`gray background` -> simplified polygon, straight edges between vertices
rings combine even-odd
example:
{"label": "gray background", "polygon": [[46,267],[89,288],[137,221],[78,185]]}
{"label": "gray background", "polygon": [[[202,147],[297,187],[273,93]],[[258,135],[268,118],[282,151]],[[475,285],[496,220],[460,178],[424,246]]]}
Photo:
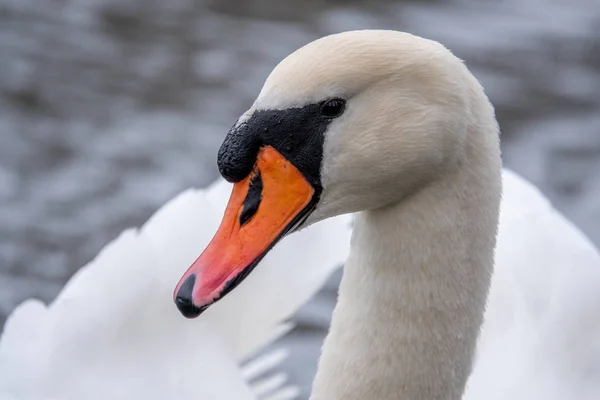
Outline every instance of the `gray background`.
{"label": "gray background", "polygon": [[[502,131],[505,163],[538,184],[556,205],[598,244],[600,237],[600,3],[595,0],[422,1],[418,2],[364,1],[280,0],[0,0],[0,323],[19,302],[32,295],[49,302],[76,269],[91,259],[99,249],[126,227],[140,224],[160,205],[187,186],[204,186],[216,178],[215,154],[226,131],[251,103],[274,64],[297,47],[325,34],[349,29],[384,28],[403,30],[442,41],[469,64],[496,106]],[[294,350],[286,366],[306,397],[335,296],[339,273],[322,293],[299,313],[300,327],[283,342]]]}

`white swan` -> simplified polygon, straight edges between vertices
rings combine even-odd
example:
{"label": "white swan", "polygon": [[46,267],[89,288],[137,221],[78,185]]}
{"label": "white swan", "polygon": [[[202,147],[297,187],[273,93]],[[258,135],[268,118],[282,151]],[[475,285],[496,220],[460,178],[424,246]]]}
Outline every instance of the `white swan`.
{"label": "white swan", "polygon": [[54,302],[47,306],[36,300],[29,300],[17,308],[7,321],[0,342],[0,400],[142,400],[182,399],[247,400],[253,399],[274,400],[292,399],[298,395],[295,387],[285,384],[285,375],[272,373],[284,354],[280,351],[274,351],[239,368],[239,363],[290,329],[292,324],[284,321],[318,289],[335,267],[341,265],[348,250],[349,236],[349,216],[291,237],[264,260],[261,270],[221,304],[207,312],[205,318],[191,323],[180,316],[171,300],[174,284],[206,244],[217,226],[231,189],[229,184],[222,180],[205,190],[188,190],[165,205],[139,230],[127,230],[70,280]]}
{"label": "white swan", "polygon": [[[346,213],[357,212],[351,246],[329,334],[326,338],[311,396],[312,400],[415,399],[456,400],[464,396],[468,399],[600,399],[600,256],[586,238],[559,215],[535,188],[509,172],[504,173],[505,191],[493,283],[492,279],[502,183],[498,128],[492,107],[478,82],[461,62],[439,43],[391,31],[357,31],[330,36],[308,44],[282,61],[269,76],[255,103],[230,131],[219,152],[219,169],[225,178],[236,183],[223,222],[210,245],[183,276],[175,292],[175,302],[184,316],[195,317],[234,288],[255,266],[262,256],[288,231]],[[491,292],[485,325],[476,350],[491,282]]]}
{"label": "white swan", "polygon": [[[278,239],[278,234],[299,223],[294,214],[306,217],[305,226],[336,214],[370,209],[359,213],[332,329],[326,343],[313,394],[313,399],[459,399],[468,379],[491,268],[500,184],[497,130],[492,110],[477,82],[449,52],[436,43],[396,32],[364,31],[332,36],[312,43],[286,59],[273,71],[255,104],[232,130],[219,156],[222,173],[237,182],[222,228],[207,252],[196,261],[177,288],[178,306],[190,317],[238,283],[245,270],[271,246],[260,238]],[[288,328],[278,323],[316,290],[335,264],[347,255],[347,219],[338,217],[318,224],[279,243],[254,273],[197,321],[183,320],[168,301],[173,277],[189,264],[216,225],[228,186],[222,183],[205,193],[188,192],[163,208],[140,232],[126,232],[71,281],[49,309],[38,302],[26,302],[10,317],[0,344],[0,398],[23,400],[43,399],[174,398],[250,399],[255,397],[236,363]],[[578,230],[561,217],[535,188],[511,172],[505,171],[495,269],[488,309],[464,399],[597,399],[600,393],[599,365],[600,263],[597,251]],[[284,399],[295,394],[277,377],[254,391]],[[276,365],[276,357],[260,362],[262,372]]]}

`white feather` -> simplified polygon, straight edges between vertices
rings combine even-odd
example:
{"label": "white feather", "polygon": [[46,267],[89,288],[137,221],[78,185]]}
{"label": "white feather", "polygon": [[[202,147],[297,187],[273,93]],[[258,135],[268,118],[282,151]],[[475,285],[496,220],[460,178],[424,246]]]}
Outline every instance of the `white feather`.
{"label": "white feather", "polygon": [[8,319],[0,343],[0,398],[21,400],[170,399],[182,398],[226,400],[256,399],[258,394],[276,399],[292,399],[298,394],[294,387],[284,387],[285,375],[263,378],[262,384],[251,386],[248,381],[272,370],[281,360],[281,354],[268,355],[256,361],[246,380],[240,363],[261,348],[290,330],[292,325],[284,321],[318,290],[333,270],[343,262],[349,246],[349,216],[327,221],[286,238],[234,292],[212,307],[200,319],[189,321],[180,315],[172,301],[173,290],[181,275],[200,253],[217,229],[231,190],[230,185],[222,180],[205,190],[187,190],[165,205],[139,230],[128,230],[102,250],[94,260],[76,273],[49,307],[36,300],[25,301]]}
{"label": "white feather", "polygon": [[597,249],[578,229],[562,216],[534,186],[511,171],[504,171],[504,194],[501,209],[495,268],[485,321],[479,342],[476,360],[464,399],[469,400],[595,400],[600,399],[600,256]]}
{"label": "white feather", "polygon": [[[241,368],[239,363],[292,327],[284,321],[319,288],[332,271],[347,255],[350,229],[349,216],[325,221],[289,237],[273,250],[240,287],[193,322],[182,318],[170,300],[177,279],[204,247],[216,229],[229,195],[229,185],[221,180],[207,190],[188,190],[160,209],[140,231],[130,230],[102,250],[96,259],[79,271],[50,306],[31,299],[17,308],[7,322],[0,343],[0,397],[4,400],[157,399],[184,398],[227,400],[240,399],[289,400],[297,397],[298,389],[286,385],[285,374],[266,376],[285,358],[285,352],[272,352]],[[559,400],[594,400],[600,398],[600,255],[591,242],[556,210],[534,186],[506,169],[495,268],[486,317],[473,370],[464,399]]]}

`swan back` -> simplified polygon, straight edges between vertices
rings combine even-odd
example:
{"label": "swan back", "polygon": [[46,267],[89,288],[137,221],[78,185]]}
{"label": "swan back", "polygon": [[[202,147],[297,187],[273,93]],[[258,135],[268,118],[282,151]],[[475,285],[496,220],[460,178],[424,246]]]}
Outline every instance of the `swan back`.
{"label": "swan back", "polygon": [[475,365],[464,400],[493,399],[597,400],[600,386],[600,254],[584,234],[557,211],[537,188],[513,172],[506,169],[503,174],[504,190],[494,272],[484,326],[480,337]]}

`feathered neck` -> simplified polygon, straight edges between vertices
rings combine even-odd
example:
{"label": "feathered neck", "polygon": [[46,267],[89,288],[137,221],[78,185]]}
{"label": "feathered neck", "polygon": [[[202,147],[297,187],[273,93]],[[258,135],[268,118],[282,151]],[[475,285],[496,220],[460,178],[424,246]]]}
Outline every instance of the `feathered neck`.
{"label": "feathered neck", "polygon": [[501,188],[501,166],[497,132],[494,122],[472,128],[465,153],[465,162],[424,189],[399,203],[358,214],[353,234],[350,255],[346,264],[330,331],[325,343],[313,389],[312,400],[362,400],[367,399],[390,400],[457,400],[461,398],[469,373],[483,314],[492,272]]}

